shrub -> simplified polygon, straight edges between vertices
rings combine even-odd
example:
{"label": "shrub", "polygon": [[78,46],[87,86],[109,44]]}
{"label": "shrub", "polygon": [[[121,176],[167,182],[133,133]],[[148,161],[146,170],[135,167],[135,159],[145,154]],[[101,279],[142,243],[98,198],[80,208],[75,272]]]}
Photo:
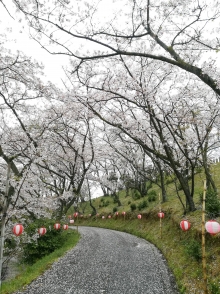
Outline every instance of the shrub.
{"label": "shrub", "polygon": [[130,206],[131,211],[137,210],[136,209],[136,204],[134,203],[133,202]]}
{"label": "shrub", "polygon": [[[208,189],[206,195],[206,211],[208,215],[210,218],[214,218],[218,216],[220,212],[220,200],[218,198],[217,192],[213,191],[214,190]],[[203,197],[203,193],[201,193],[200,196],[200,201],[202,202]]]}
{"label": "shrub", "polygon": [[[32,264],[36,262],[39,259],[51,253],[58,248],[59,248],[63,245],[64,241],[65,241],[63,237],[62,238],[61,230],[56,230],[53,228],[54,222],[53,220],[45,219],[38,219],[32,223],[26,228],[26,232],[29,238],[29,242],[23,245],[23,259],[25,263]],[[38,230],[42,225],[46,227],[47,231],[45,235],[39,237],[37,232]]]}
{"label": "shrub", "polygon": [[148,207],[148,202],[145,200],[144,200],[138,204],[138,210],[141,210],[147,207]]}
{"label": "shrub", "polygon": [[118,208],[116,207],[113,208],[113,213],[117,212]]}
{"label": "shrub", "polygon": [[108,206],[110,202],[108,200],[104,202],[103,203],[103,207],[107,207]]}
{"label": "shrub", "polygon": [[132,198],[135,200],[139,200],[141,198],[140,193],[136,190],[132,190]]}
{"label": "shrub", "polygon": [[156,201],[156,195],[157,195],[155,190],[151,190],[148,194],[148,200],[149,202]]}

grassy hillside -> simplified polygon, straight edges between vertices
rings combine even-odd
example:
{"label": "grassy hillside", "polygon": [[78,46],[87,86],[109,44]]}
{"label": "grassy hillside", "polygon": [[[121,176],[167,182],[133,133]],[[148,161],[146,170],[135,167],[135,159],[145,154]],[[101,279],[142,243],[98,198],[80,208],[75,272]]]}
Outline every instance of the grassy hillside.
{"label": "grassy hillside", "polygon": [[[162,221],[162,232],[160,229],[160,221],[157,215],[160,208],[158,196],[160,192],[159,187],[153,186],[149,191],[156,191],[156,197],[155,201],[149,201],[148,196],[138,199],[134,199],[131,194],[125,198],[125,191],[120,192],[120,199],[122,206],[118,207],[111,196],[104,196],[93,200],[92,203],[96,208],[99,216],[88,217],[92,210],[88,203],[83,203],[80,208],[83,213],[83,217],[79,217],[75,224],[81,225],[98,226],[128,232],[146,239],[153,243],[159,248],[166,258],[170,268],[174,274],[181,293],[190,294],[204,293],[203,286],[202,261],[201,258],[201,221],[202,215],[201,210],[202,208],[199,194],[203,192],[203,184],[204,174],[201,172],[196,175],[195,202],[197,210],[186,215],[191,224],[191,229],[184,233],[180,228],[179,224],[183,217],[183,209],[172,182],[167,185],[168,202],[162,203],[162,209],[165,213],[165,217]],[[208,285],[209,293],[216,294],[220,293],[220,234],[213,236],[206,233],[206,247],[207,263]],[[218,189],[220,189],[220,164],[212,165],[212,172],[216,182]],[[135,204],[137,208],[132,213],[130,204]],[[137,207],[141,208],[144,201],[149,205],[141,210]],[[142,213],[142,220],[137,219],[137,213]],[[121,215],[122,210],[127,212],[125,218]],[[185,204],[185,199],[179,190],[181,199]],[[119,216],[115,216],[113,211],[117,209]],[[220,217],[215,218],[220,223]],[[111,215],[111,220],[107,217]],[[105,219],[101,218],[105,215]]]}

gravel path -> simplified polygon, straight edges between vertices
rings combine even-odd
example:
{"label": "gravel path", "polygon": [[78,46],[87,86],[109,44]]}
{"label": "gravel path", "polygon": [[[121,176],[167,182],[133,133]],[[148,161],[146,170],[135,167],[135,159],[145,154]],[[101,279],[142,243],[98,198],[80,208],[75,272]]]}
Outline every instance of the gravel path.
{"label": "gravel path", "polygon": [[126,233],[105,229],[89,227],[79,227],[79,231],[82,237],[78,244],[62,258],[61,258],[48,270],[41,276],[33,282],[22,292],[15,292],[18,294],[82,294],[98,294],[102,293],[115,294],[175,294],[179,293],[176,289],[174,280],[168,269],[162,254],[157,250],[155,246],[142,239]]}

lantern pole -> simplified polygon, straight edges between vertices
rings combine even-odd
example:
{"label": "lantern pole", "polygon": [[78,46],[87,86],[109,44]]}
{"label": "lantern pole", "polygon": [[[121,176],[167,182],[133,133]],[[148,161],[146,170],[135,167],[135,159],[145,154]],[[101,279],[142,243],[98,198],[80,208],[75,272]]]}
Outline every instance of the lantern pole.
{"label": "lantern pole", "polygon": [[[160,216],[160,237],[162,240],[162,219]],[[159,192],[159,210],[161,213],[161,197]]]}
{"label": "lantern pole", "polygon": [[206,192],[206,180],[204,180],[204,189],[203,193],[202,210],[202,262],[203,272],[204,290],[204,294],[208,294],[207,283],[207,275],[206,260],[205,243],[205,210]]}
{"label": "lantern pole", "polygon": [[0,290],[1,292],[2,280],[1,278],[2,274],[3,256],[4,248],[5,230],[5,225],[6,221],[7,213],[9,202],[9,184],[10,174],[11,162],[9,162],[7,167],[6,185],[5,192],[5,196],[3,208],[1,222],[1,232],[0,249]]}

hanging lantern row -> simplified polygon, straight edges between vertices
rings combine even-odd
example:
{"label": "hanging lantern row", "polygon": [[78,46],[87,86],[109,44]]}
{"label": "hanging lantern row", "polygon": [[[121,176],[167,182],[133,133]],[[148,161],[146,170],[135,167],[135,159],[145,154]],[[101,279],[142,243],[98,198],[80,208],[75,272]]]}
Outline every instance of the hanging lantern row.
{"label": "hanging lantern row", "polygon": [[[24,230],[24,228],[22,224],[16,224],[13,228],[12,230],[14,235],[18,236],[22,234]],[[38,229],[38,234],[42,236],[42,235],[46,234],[47,230],[45,227],[42,227]],[[59,228],[60,230],[61,225],[59,223],[55,223],[57,224],[54,224],[54,229],[58,230]],[[67,230],[68,229],[68,225],[66,224],[64,224],[63,227],[64,230]],[[73,221],[74,223],[74,220]]]}

